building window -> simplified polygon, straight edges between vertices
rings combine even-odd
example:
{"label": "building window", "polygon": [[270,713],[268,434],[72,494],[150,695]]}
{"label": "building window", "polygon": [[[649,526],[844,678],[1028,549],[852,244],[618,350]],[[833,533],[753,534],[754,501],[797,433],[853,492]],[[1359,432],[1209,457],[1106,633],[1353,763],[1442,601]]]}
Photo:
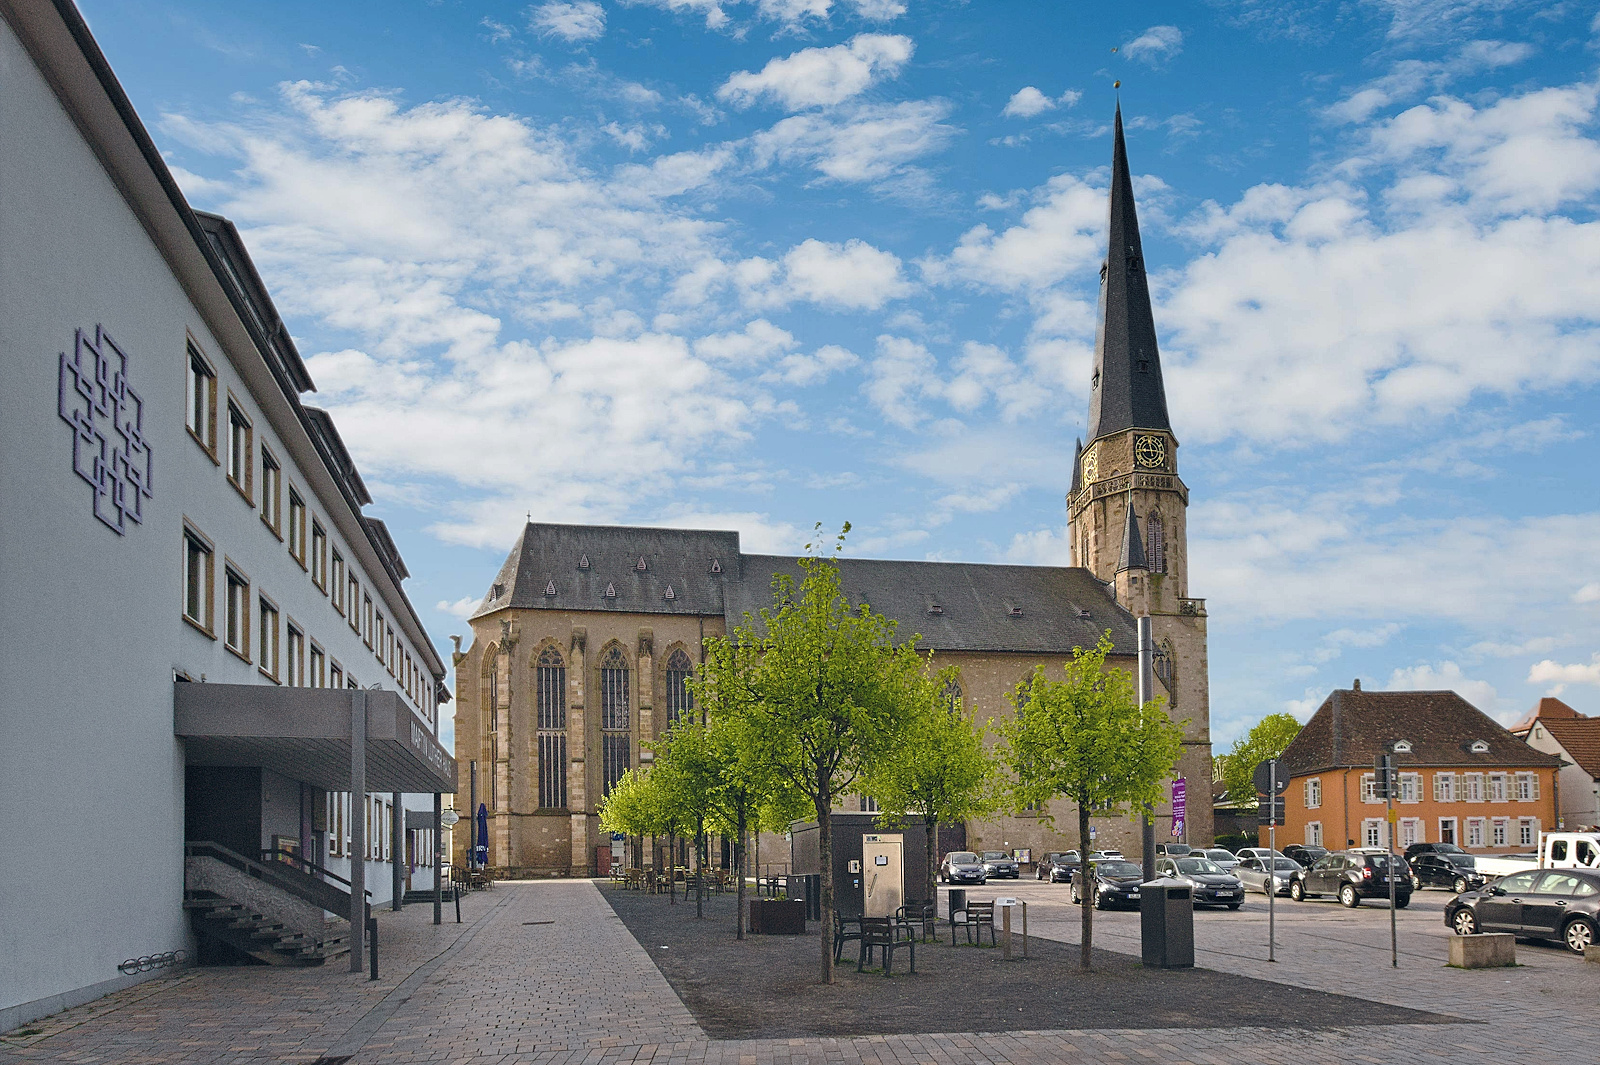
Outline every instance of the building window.
{"label": "building window", "polygon": [[1403,818],[1400,823],[1400,846],[1407,847],[1413,844],[1423,842],[1423,830],[1421,818]]}
{"label": "building window", "polygon": [[286,650],[286,681],[291,686],[305,686],[304,658],[305,640],[304,633],[291,622],[287,627]]}
{"label": "building window", "polygon": [[1462,801],[1469,803],[1480,803],[1484,801],[1484,775],[1480,773],[1463,773],[1461,780]]}
{"label": "building window", "polygon": [[1452,772],[1436,772],[1433,778],[1433,793],[1435,802],[1456,802],[1456,774]]}
{"label": "building window", "polygon": [[1386,823],[1379,819],[1365,819],[1363,823],[1363,845],[1367,847],[1384,847],[1384,830]]}
{"label": "building window", "polygon": [[327,660],[325,651],[313,642],[310,647],[309,658],[308,682],[311,687],[322,688],[327,686]]}
{"label": "building window", "polygon": [[1490,773],[1488,777],[1488,802],[1504,802],[1508,800],[1507,789],[1507,775],[1503,773]]}
{"label": "building window", "polygon": [[217,407],[217,377],[215,372],[192,343],[187,346],[188,366],[188,397],[186,421],[189,432],[215,462],[216,457]]}
{"label": "building window", "polygon": [[228,405],[228,479],[247,501],[253,502],[253,430],[250,421],[230,398]]}
{"label": "building window", "polygon": [[683,716],[691,713],[693,709],[693,694],[687,683],[692,674],[693,665],[688,655],[680,648],[673,652],[667,663],[666,684],[667,718],[669,726],[678,723]]}
{"label": "building window", "polygon": [[860,812],[875,813],[879,812],[879,805],[876,799],[868,795],[863,794],[859,796],[859,808]]}
{"label": "building window", "polygon": [[211,544],[195,530],[186,525],[183,536],[185,556],[184,581],[184,617],[209,635],[214,631],[213,587],[214,583],[214,550]]}
{"label": "building window", "polygon": [[374,614],[373,603],[370,595],[363,594],[362,613],[362,633],[365,644],[371,650],[374,646],[374,629],[373,620]]}
{"label": "building window", "polygon": [[1485,846],[1485,820],[1481,818],[1467,818],[1466,823],[1466,841],[1462,846],[1470,848],[1480,848]]}
{"label": "building window", "polygon": [[1170,642],[1163,639],[1154,660],[1154,671],[1157,677],[1170,693],[1174,683],[1174,653]]}
{"label": "building window", "polygon": [[602,795],[607,794],[630,768],[630,737],[629,670],[627,662],[620,647],[612,646],[601,659],[601,718],[603,766]]}
{"label": "building window", "polygon": [[1405,803],[1416,803],[1422,801],[1422,777],[1420,773],[1403,773],[1399,773],[1399,792],[1398,801]]}
{"label": "building window", "polygon": [[1361,801],[1368,804],[1381,803],[1385,801],[1377,795],[1375,774],[1371,773],[1362,774],[1360,786]]}
{"label": "building window", "polygon": [[250,612],[249,607],[250,587],[248,579],[230,567],[225,568],[225,614],[224,639],[227,647],[248,661],[250,657]]}
{"label": "building window", "polygon": [[342,554],[335,548],[331,553],[330,593],[332,604],[338,613],[343,615],[346,609],[345,570],[345,564]]}
{"label": "building window", "polygon": [[1320,821],[1307,823],[1305,834],[1305,842],[1307,846],[1323,847],[1323,827]]}
{"label": "building window", "polygon": [[1518,845],[1523,846],[1530,846],[1535,845],[1537,838],[1537,821],[1532,818],[1520,818],[1518,822]]}
{"label": "building window", "polygon": [[258,665],[262,673],[275,681],[279,679],[279,613],[276,606],[262,596],[259,600],[259,646]]}
{"label": "building window", "polygon": [[1322,803],[1322,787],[1320,778],[1310,778],[1304,782],[1303,791],[1304,805],[1306,809],[1315,809],[1320,807]]}
{"label": "building window", "polygon": [[1152,513],[1147,516],[1146,542],[1148,567],[1151,573],[1167,573],[1166,563],[1164,529],[1162,520],[1159,515]]}
{"label": "building window", "polygon": [[289,512],[288,545],[289,552],[304,569],[306,565],[306,506],[296,489],[291,486],[289,490]]}
{"label": "building window", "polygon": [[1457,819],[1453,817],[1441,817],[1439,821],[1439,842],[1460,845],[1457,836]]}
{"label": "building window", "polygon": [[346,609],[348,622],[351,629],[359,634],[360,630],[359,613],[359,607],[361,600],[360,584],[353,572],[347,579]]}
{"label": "building window", "polygon": [[313,520],[310,543],[310,569],[313,582],[320,590],[327,591],[327,572],[326,568],[327,542],[326,532],[318,521]]}
{"label": "building window", "polygon": [[566,771],[567,763],[566,670],[562,656],[555,647],[547,646],[537,660],[535,683],[540,808],[561,809],[567,806]]}
{"label": "building window", "polygon": [[1504,818],[1494,818],[1491,824],[1492,845],[1498,847],[1507,845],[1509,837],[1509,827],[1508,820]]}
{"label": "building window", "polygon": [[1534,801],[1539,798],[1539,781],[1538,774],[1530,772],[1524,772],[1515,774],[1515,797],[1518,802]]}
{"label": "building window", "polygon": [[264,446],[261,450],[261,461],[263,477],[260,514],[262,522],[272,530],[275,536],[282,538],[281,519],[281,490],[282,476],[280,464],[268,449]]}
{"label": "building window", "polygon": [[336,660],[329,659],[328,687],[335,689],[343,688],[344,684],[344,671],[342,665]]}

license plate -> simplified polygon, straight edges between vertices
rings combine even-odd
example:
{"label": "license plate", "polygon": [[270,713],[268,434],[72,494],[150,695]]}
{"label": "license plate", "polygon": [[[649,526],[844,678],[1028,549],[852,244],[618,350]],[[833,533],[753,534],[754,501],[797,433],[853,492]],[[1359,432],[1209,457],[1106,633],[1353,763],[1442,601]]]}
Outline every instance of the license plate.
{"label": "license plate", "polygon": [[1232,891],[1219,891],[1216,896],[1220,898],[1225,897],[1233,897],[1236,893]]}
{"label": "license plate", "polygon": [[1137,892],[1130,892],[1127,896],[1131,899],[1139,899],[1141,895]]}

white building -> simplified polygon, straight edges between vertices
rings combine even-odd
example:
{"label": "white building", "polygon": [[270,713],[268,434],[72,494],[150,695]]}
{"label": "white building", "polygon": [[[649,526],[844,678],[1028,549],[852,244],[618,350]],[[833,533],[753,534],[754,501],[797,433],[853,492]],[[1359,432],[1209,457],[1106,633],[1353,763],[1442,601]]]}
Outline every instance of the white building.
{"label": "white building", "polygon": [[[383,523],[361,514],[369,496],[329,417],[301,400],[315,387],[231,224],[191,210],[79,15],[69,1],[0,0],[0,495],[0,810],[0,850],[12,865],[14,887],[0,901],[0,1031],[141,979],[118,968],[125,960],[228,950],[205,914],[232,890],[254,912],[283,913],[302,934],[267,960],[307,962],[341,950],[349,933],[323,919],[349,900],[337,877],[365,880],[374,903],[389,901],[393,884],[431,890],[436,793],[455,790],[455,764],[436,740],[445,669],[400,585],[408,573]],[[365,732],[365,795],[349,810],[354,733]]]}

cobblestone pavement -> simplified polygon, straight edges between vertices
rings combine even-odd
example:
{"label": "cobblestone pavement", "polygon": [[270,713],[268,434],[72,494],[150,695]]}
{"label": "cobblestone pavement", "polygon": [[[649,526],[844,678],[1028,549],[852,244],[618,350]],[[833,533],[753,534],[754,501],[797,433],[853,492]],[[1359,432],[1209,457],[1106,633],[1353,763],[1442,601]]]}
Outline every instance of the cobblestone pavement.
{"label": "cobblestone pavement", "polygon": [[[155,1062],[312,1062],[351,1055],[351,1064],[596,1065],[612,1062],[704,1062],[708,1065],[880,1065],[1087,1061],[1278,1065],[1459,1061],[1466,1056],[1521,1063],[1594,1063],[1599,1029],[1593,1013],[1600,968],[1547,948],[1519,945],[1519,969],[1465,972],[1444,968],[1443,893],[1423,893],[1403,915],[1400,972],[1388,967],[1388,915],[1380,905],[1349,912],[1324,903],[1279,906],[1279,963],[1266,970],[1264,899],[1253,895],[1243,912],[1202,914],[1197,922],[1197,961],[1209,967],[1459,1016],[1462,1025],[1405,1025],[1310,1031],[1286,1028],[1021,1032],[1002,1034],[709,1041],[593,885],[583,880],[508,884],[463,899],[463,923],[434,928],[426,905],[380,915],[383,979],[373,983],[337,964],[317,969],[200,969],[144,984],[29,1026],[36,1034],[0,1038],[0,1062],[50,1061],[134,1065]],[[1024,883],[988,892],[1030,899],[1030,933],[1076,943],[1078,911],[1066,905],[1065,886]],[[1138,915],[1097,913],[1096,945],[1135,952]]]}

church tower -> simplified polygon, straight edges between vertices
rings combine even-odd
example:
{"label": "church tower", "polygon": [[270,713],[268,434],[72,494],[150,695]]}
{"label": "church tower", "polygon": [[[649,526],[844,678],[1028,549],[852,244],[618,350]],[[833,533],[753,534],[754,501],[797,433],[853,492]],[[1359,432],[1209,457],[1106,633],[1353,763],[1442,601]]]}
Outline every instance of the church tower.
{"label": "church tower", "polygon": [[1119,105],[1116,113],[1110,197],[1108,254],[1101,270],[1098,324],[1087,439],[1078,446],[1068,502],[1071,561],[1112,586],[1118,602],[1136,616],[1150,615],[1158,652],[1157,669],[1175,712],[1201,728],[1189,741],[1207,741],[1208,689],[1204,600],[1189,598],[1186,523],[1188,492],[1177,471],[1178,444],[1169,417]]}

